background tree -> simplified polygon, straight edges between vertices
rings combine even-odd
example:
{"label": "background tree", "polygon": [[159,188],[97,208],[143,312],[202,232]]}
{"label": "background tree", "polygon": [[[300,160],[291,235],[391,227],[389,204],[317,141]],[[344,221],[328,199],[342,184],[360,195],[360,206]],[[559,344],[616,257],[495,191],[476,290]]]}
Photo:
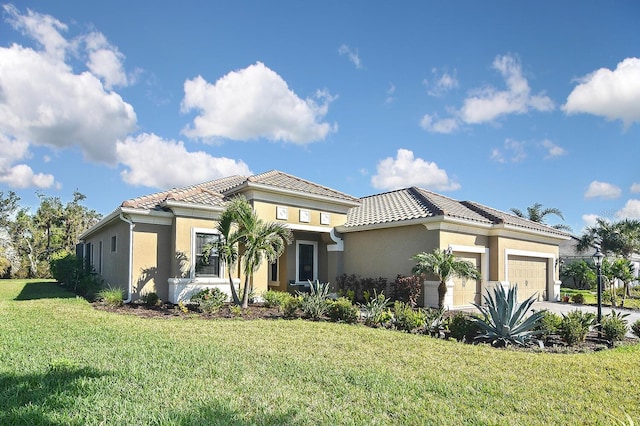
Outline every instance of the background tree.
{"label": "background tree", "polygon": [[560,275],[561,280],[571,279],[573,282],[573,287],[577,289],[589,289],[594,286],[597,278],[592,266],[584,260],[579,260],[565,265],[561,268]]}
{"label": "background tree", "polygon": [[424,276],[431,274],[437,277],[439,281],[438,292],[438,306],[441,310],[444,306],[444,300],[447,289],[446,282],[455,277],[466,279],[481,279],[481,274],[474,265],[467,261],[457,259],[453,253],[448,250],[435,249],[430,253],[424,252],[416,254],[412,259],[416,262],[412,272],[417,275]]}
{"label": "background tree", "polygon": [[[536,203],[531,206],[527,207],[527,213],[525,214],[520,210],[516,208],[510,208],[511,212],[517,216],[530,220],[537,223],[546,224],[545,220],[547,216],[552,215],[558,216],[560,219],[564,220],[563,214],[559,209],[555,208],[541,208],[543,207],[541,203]],[[565,224],[558,224],[550,226],[555,229],[571,232],[571,227]]]}

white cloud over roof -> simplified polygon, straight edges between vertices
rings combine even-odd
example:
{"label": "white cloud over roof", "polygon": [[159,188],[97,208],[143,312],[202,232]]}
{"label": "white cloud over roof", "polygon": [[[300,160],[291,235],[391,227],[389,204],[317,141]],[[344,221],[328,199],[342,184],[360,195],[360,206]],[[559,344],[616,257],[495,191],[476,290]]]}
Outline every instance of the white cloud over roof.
{"label": "white cloud over roof", "polygon": [[403,149],[398,149],[396,158],[389,157],[382,160],[377,164],[377,174],[371,177],[371,183],[374,188],[384,190],[391,190],[414,186],[439,191],[447,191],[459,189],[460,185],[449,177],[447,173],[444,169],[440,169],[436,163],[426,161],[420,158],[415,158],[414,154],[411,150]]}
{"label": "white cloud over roof", "polygon": [[[223,157],[214,157],[203,151],[189,152],[182,141],[165,140],[156,135],[143,133],[134,137],[129,137],[124,141],[117,144],[118,161],[127,167],[120,174],[126,183],[133,185],[139,185],[161,189],[184,186],[233,175],[251,175],[252,173],[247,165],[242,160],[235,160]],[[167,159],[171,159],[170,166],[167,165]]]}
{"label": "white cloud over roof", "polygon": [[620,188],[610,183],[597,181],[592,181],[584,195],[584,197],[588,199],[592,198],[596,198],[613,199],[618,198],[622,192]]}
{"label": "white cloud over roof", "polygon": [[640,200],[636,199],[631,199],[626,202],[624,207],[620,210],[616,212],[616,217],[619,219],[640,219]]}
{"label": "white cloud over roof", "polygon": [[579,83],[568,96],[567,101],[562,107],[563,111],[568,114],[585,113],[604,117],[609,120],[621,120],[627,128],[634,122],[640,122],[640,58],[630,57],[617,64],[615,71],[604,68],[599,69],[579,79]]}
{"label": "white cloud over roof", "polygon": [[201,75],[184,83],[185,96],[182,102],[182,111],[187,112],[194,110],[199,111],[192,125],[183,129],[183,133],[189,137],[206,139],[225,138],[235,140],[248,140],[264,138],[274,141],[289,142],[302,145],[323,139],[337,127],[322,121],[328,111],[329,104],[335,99],[326,91],[317,91],[314,99],[300,99],[280,76],[262,63],[258,62],[243,69],[231,72],[222,77],[214,84],[208,83]]}

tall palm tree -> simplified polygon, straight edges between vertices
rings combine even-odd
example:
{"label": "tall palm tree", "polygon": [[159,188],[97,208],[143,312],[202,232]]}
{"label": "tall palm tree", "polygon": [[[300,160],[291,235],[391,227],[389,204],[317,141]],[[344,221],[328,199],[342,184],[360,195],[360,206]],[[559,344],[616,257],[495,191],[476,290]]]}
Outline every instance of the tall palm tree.
{"label": "tall palm tree", "polygon": [[438,292],[438,306],[441,310],[444,306],[444,300],[447,289],[446,282],[453,277],[468,279],[481,279],[481,274],[474,265],[467,261],[457,259],[451,251],[447,250],[434,249],[432,253],[422,252],[417,254],[412,258],[416,263],[413,269],[414,274],[423,276],[430,274],[434,275],[439,279]]}
{"label": "tall palm tree", "polygon": [[[546,224],[545,219],[547,216],[552,215],[558,216],[560,219],[564,220],[563,214],[559,209],[555,208],[541,208],[543,207],[541,203],[536,203],[531,206],[527,207],[527,214],[516,208],[510,208],[511,212],[517,216],[523,218],[539,223]],[[557,225],[550,226],[555,229],[567,231],[571,231],[571,227],[565,224],[557,224]]]}

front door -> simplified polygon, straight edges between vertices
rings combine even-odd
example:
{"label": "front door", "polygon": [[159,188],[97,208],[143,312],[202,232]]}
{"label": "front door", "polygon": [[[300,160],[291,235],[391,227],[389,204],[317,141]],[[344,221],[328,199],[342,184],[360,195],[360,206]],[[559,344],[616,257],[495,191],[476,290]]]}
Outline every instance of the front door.
{"label": "front door", "polygon": [[297,281],[300,282],[314,281],[317,276],[317,243],[313,242],[304,242],[298,241],[297,246],[298,255],[297,262]]}

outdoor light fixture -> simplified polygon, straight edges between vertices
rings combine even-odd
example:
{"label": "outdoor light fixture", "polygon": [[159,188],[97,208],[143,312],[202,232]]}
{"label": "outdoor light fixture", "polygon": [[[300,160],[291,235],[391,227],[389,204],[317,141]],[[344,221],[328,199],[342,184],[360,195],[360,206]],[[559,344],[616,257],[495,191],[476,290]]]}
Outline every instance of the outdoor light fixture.
{"label": "outdoor light fixture", "polygon": [[601,328],[600,324],[602,319],[602,279],[601,270],[602,262],[605,256],[601,251],[599,247],[596,247],[596,251],[592,257],[596,266],[597,276],[597,321],[599,329]]}

